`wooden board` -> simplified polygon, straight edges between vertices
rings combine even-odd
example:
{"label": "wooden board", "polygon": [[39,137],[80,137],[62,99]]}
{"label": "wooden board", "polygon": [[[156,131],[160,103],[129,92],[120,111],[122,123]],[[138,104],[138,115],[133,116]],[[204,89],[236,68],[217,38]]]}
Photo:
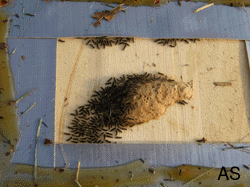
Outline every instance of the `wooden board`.
{"label": "wooden board", "polygon": [[[183,42],[178,42],[175,48],[159,45],[149,39],[138,39],[123,51],[121,46],[106,47],[104,50],[93,49],[89,46],[85,45],[86,41],[80,39],[66,38],[64,43],[58,41],[57,53],[56,98],[55,139],[56,143],[63,143],[67,137],[63,137],[63,132],[67,132],[67,127],[73,118],[69,114],[73,112],[78,107],[87,103],[94,91],[99,89],[112,76],[119,77],[124,74],[141,73],[147,72],[154,73],[160,72],[170,76],[176,77],[178,81],[188,81],[193,80],[195,92],[194,99],[188,102],[189,104],[184,106],[176,105],[169,108],[166,114],[159,120],[154,120],[146,124],[136,126],[121,134],[122,138],[121,143],[193,142],[197,139],[204,137],[210,142],[250,142],[249,132],[250,116],[249,112],[250,94],[249,83],[250,77],[245,45],[244,41],[232,40],[221,40],[203,39],[199,42],[187,44]],[[215,86],[213,82],[226,82],[231,81],[232,86]]]}

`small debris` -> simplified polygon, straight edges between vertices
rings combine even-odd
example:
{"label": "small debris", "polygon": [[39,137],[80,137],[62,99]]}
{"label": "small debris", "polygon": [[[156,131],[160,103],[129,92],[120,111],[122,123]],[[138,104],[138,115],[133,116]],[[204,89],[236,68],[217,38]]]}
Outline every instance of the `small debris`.
{"label": "small debris", "polygon": [[21,56],[22,60],[25,60],[25,56],[23,55]]}
{"label": "small debris", "polygon": [[206,67],[207,71],[212,71],[210,70],[215,69],[213,68],[209,67],[211,68],[207,68]]}
{"label": "small debris", "polygon": [[10,152],[14,152],[14,146],[12,145],[10,145]]}
{"label": "small debris", "polygon": [[7,48],[7,44],[3,42],[1,42],[0,45],[0,49],[6,49]]}
{"label": "small debris", "polygon": [[6,156],[9,156],[10,154],[10,152],[8,152],[7,151]]}
{"label": "small debris", "polygon": [[162,179],[165,181],[172,181],[170,182],[175,181],[173,178],[174,177],[170,177],[170,179]]}
{"label": "small debris", "polygon": [[[28,95],[28,94],[37,89],[38,88],[35,88],[33,89],[27,93],[17,100],[15,101],[11,100],[9,104],[11,105],[11,102],[17,103],[16,104],[22,99]],[[12,103],[12,104],[13,104],[14,103]]]}
{"label": "small debris", "polygon": [[[102,5],[107,6],[112,8],[116,8],[115,7],[109,4],[106,4],[102,3]],[[126,13],[126,11],[124,10],[120,10],[122,11]]]}
{"label": "small debris", "polygon": [[9,103],[9,105],[13,105],[15,102],[16,101],[10,100]]}
{"label": "small debris", "polygon": [[[235,146],[229,142],[226,143],[230,146],[233,147]],[[225,145],[226,147],[226,144]]]}
{"label": "small debris", "polygon": [[24,13],[24,15],[31,16],[31,17],[36,16],[28,13]]}
{"label": "small debris", "polygon": [[244,165],[243,165],[246,169],[250,169],[250,166]]}
{"label": "small debris", "polygon": [[36,182],[37,176],[37,147],[40,131],[41,126],[42,122],[42,119],[40,118],[38,127],[37,132],[36,138],[35,149],[35,157],[34,172],[34,179]]}
{"label": "small debris", "polygon": [[49,145],[54,144],[52,143],[54,142],[49,139],[45,138],[44,143],[42,144],[47,145]]}
{"label": "small debris", "polygon": [[23,14],[29,16],[34,17],[36,15],[38,8],[39,4],[38,2],[37,7],[35,13],[36,14],[25,13],[25,8],[23,6]]}
{"label": "small debris", "polygon": [[64,169],[59,169],[60,174],[61,173],[64,172]]}
{"label": "small debris", "polygon": [[155,174],[156,173],[154,169],[150,168],[149,167],[149,172],[153,174]]}
{"label": "small debris", "polygon": [[25,114],[33,108],[36,103],[35,101],[28,110],[23,113],[22,111],[21,116]]}
{"label": "small debris", "polygon": [[240,149],[238,150],[242,149],[249,148],[250,146],[239,146],[237,147],[228,142],[228,144],[232,147],[222,149],[222,151],[232,149]]}
{"label": "small debris", "polygon": [[4,119],[1,115],[0,118],[0,119]]}
{"label": "small debris", "polygon": [[214,85],[217,86],[232,86],[232,83],[230,82],[214,82]]}
{"label": "small debris", "polygon": [[214,5],[214,3],[210,3],[210,4],[204,6],[195,10],[194,9],[194,13],[196,13],[200,12],[200,11],[205,9],[209,7]]}
{"label": "small debris", "polygon": [[189,104],[184,100],[182,100],[177,103],[183,105]]}
{"label": "small debris", "polygon": [[182,6],[181,0],[178,0],[179,7],[180,6]]}
{"label": "small debris", "polygon": [[140,157],[140,162],[141,160],[144,165],[145,161],[141,158]]}
{"label": "small debris", "polygon": [[167,187],[165,184],[161,182],[160,185],[163,187]]}
{"label": "small debris", "polygon": [[78,167],[76,177],[76,181],[78,181],[79,172],[80,166],[80,161],[78,161]]}
{"label": "small debris", "polygon": [[132,180],[134,176],[134,174],[131,174],[130,180]]}
{"label": "small debris", "polygon": [[76,180],[75,181],[78,186],[78,187],[82,187],[80,183]]}
{"label": "small debris", "polygon": [[154,5],[161,3],[160,2],[160,0],[154,0]]}
{"label": "small debris", "polygon": [[185,169],[180,169],[179,174],[180,177],[181,175],[181,173],[185,171]]}
{"label": "small debris", "polygon": [[48,127],[43,121],[42,123],[43,125],[48,128]]}
{"label": "small debris", "polygon": [[242,3],[242,7],[241,5],[242,9],[244,9],[248,15],[248,12],[243,2]]}

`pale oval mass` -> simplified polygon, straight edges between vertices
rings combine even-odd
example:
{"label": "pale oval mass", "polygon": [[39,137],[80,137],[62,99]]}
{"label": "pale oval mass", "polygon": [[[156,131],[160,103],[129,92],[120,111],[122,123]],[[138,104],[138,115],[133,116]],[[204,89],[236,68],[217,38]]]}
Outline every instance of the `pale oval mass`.
{"label": "pale oval mass", "polygon": [[[148,122],[152,120],[159,120],[162,115],[166,114],[167,109],[171,106],[185,99],[191,100],[193,96],[193,86],[192,82],[186,83],[182,82],[170,81],[164,79],[162,80],[158,80],[143,84],[139,84],[141,87],[136,90],[137,94],[131,100],[131,104],[134,104],[135,108],[128,113],[126,113],[129,118],[133,118],[135,120],[132,122],[139,124]],[[169,79],[172,80],[174,79]]]}

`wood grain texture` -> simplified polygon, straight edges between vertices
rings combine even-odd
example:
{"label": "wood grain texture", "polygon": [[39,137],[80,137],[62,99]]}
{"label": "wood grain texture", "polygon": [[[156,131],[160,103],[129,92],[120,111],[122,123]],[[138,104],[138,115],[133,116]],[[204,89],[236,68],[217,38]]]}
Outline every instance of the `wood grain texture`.
{"label": "wood grain texture", "polygon": [[[112,76],[119,77],[124,74],[141,73],[147,72],[154,73],[160,72],[170,76],[176,77],[178,81],[182,81],[186,82],[193,80],[195,92],[193,100],[188,102],[189,104],[184,106],[176,105],[169,108],[166,114],[159,120],[154,120],[148,123],[134,127],[129,130],[121,133],[122,139],[116,141],[120,143],[130,143],[193,142],[197,139],[204,137],[210,142],[249,142],[250,136],[246,136],[249,132],[249,121],[250,117],[249,110],[249,89],[249,71],[245,45],[243,41],[233,40],[221,40],[203,39],[199,42],[187,44],[184,42],[177,42],[177,46],[173,48],[166,46],[162,46],[149,39],[135,39],[135,43],[132,44],[123,51],[121,46],[106,47],[104,50],[93,49],[89,46],[84,45],[82,40],[79,39],[67,38],[64,43],[58,42],[57,55],[56,103],[55,136],[56,143],[61,143],[65,141],[67,137],[63,137],[63,132],[67,132],[67,127],[73,118],[69,114],[73,112],[78,107],[87,103],[94,91],[99,89]],[[213,82],[228,82],[232,81],[232,86],[226,87],[215,86]]]}

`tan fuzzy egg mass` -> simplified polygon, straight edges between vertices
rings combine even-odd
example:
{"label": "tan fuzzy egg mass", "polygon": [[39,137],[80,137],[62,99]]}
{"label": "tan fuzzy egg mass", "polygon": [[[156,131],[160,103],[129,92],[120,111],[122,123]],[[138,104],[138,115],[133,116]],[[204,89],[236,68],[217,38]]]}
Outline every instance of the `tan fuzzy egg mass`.
{"label": "tan fuzzy egg mass", "polygon": [[192,82],[187,83],[181,82],[172,81],[164,80],[160,80],[138,85],[140,86],[136,91],[138,94],[131,98],[131,103],[135,107],[130,111],[127,114],[128,117],[134,119],[133,122],[135,124],[139,124],[148,122],[155,119],[159,120],[161,116],[164,115],[169,107],[185,99],[192,99],[194,90],[193,89]]}

